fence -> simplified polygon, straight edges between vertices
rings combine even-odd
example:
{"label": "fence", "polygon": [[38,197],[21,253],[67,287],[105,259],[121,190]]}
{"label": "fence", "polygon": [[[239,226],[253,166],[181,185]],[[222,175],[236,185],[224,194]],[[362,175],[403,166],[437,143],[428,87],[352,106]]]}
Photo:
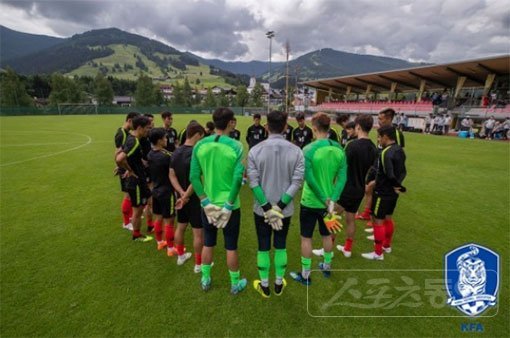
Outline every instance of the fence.
{"label": "fence", "polygon": [[[78,105],[66,104],[65,107],[61,106],[29,107],[0,107],[0,116],[24,116],[33,115],[37,116],[44,115],[82,115],[105,114],[126,114],[133,111],[143,113],[159,114],[164,111],[170,111],[176,114],[210,114],[217,108],[191,107],[177,107],[173,106],[151,107],[131,107],[109,106],[101,106],[77,104]],[[251,115],[255,113],[264,113],[268,110],[262,107],[228,107],[237,115]]]}

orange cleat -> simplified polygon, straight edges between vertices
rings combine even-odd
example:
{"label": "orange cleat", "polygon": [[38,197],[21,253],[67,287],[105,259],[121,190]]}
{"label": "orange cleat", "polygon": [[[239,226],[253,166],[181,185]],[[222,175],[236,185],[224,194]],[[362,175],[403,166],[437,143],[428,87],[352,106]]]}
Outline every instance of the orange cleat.
{"label": "orange cleat", "polygon": [[158,251],[164,249],[167,245],[166,241],[159,241],[157,244],[157,249]]}

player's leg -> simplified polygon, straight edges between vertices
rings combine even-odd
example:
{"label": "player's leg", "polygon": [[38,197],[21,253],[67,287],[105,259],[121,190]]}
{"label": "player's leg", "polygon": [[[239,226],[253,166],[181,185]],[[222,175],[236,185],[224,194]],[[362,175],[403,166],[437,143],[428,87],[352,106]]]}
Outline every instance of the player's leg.
{"label": "player's leg", "polygon": [[[365,189],[365,204],[364,211],[360,214],[356,215],[356,219],[365,220],[370,220],[371,207],[373,198],[373,192],[375,185],[375,176],[374,176],[374,179],[369,181],[366,186]],[[371,167],[370,171],[374,171],[373,170]],[[376,175],[375,174],[375,172],[373,174],[371,175]],[[369,171],[369,176],[371,173]]]}
{"label": "player's leg", "polygon": [[202,223],[203,227],[204,243],[202,250],[202,261],[201,270],[202,274],[201,281],[201,286],[204,291],[210,290],[211,282],[211,270],[213,258],[213,252],[216,245],[217,239],[217,233],[218,229],[212,224],[208,222],[204,212],[202,209],[201,214]]}
{"label": "player's leg", "polygon": [[383,242],[385,239],[385,231],[384,222],[386,214],[387,203],[386,199],[376,195],[373,202],[372,214],[373,214],[375,218],[374,225],[374,251],[369,253],[362,254],[362,257],[367,259],[374,260],[384,260],[383,249]]}
{"label": "player's leg", "polygon": [[123,220],[123,228],[127,230],[132,230],[131,218],[132,216],[132,207],[131,200],[127,191],[125,187],[124,179],[121,178],[121,188],[123,192],[123,199],[121,205],[121,209]]}
{"label": "player's leg", "polygon": [[162,213],[163,211],[164,199],[162,200],[155,196],[153,196],[152,203],[152,211],[154,219],[154,227],[155,235],[157,243],[157,250],[161,250],[166,247],[166,241],[163,240],[163,217]]}
{"label": "player's leg", "polygon": [[254,219],[256,230],[258,243],[257,264],[260,280],[254,280],[253,286],[257,292],[266,298],[270,296],[269,280],[270,264],[270,252],[272,228],[265,220],[263,216],[260,216],[254,213]]}
{"label": "player's leg", "polygon": [[333,247],[333,242],[331,238],[330,234],[324,222],[322,215],[324,213],[320,213],[318,216],[319,232],[321,236],[324,250],[324,262],[319,263],[319,267],[325,277],[330,277],[331,273],[331,267],[333,252],[332,253]]}
{"label": "player's leg", "polygon": [[192,200],[187,204],[187,208],[189,212],[189,223],[191,224],[193,231],[193,244],[195,260],[194,272],[197,273],[201,272],[202,258],[202,250],[204,242],[203,235],[203,227],[201,217],[201,209],[199,200]]}
{"label": "player's leg", "polygon": [[301,205],[300,216],[301,249],[301,272],[291,272],[290,274],[293,279],[305,285],[311,285],[310,271],[311,273],[312,251],[312,239],[313,233],[317,219],[316,214],[312,209],[305,207]]}
{"label": "player's leg", "polygon": [[167,256],[173,256],[177,253],[174,246],[175,232],[174,224],[175,220],[175,197],[172,191],[168,197],[168,198],[165,202],[165,210],[169,210],[169,217],[165,219],[164,218],[165,239],[167,243]]}
{"label": "player's leg", "polygon": [[391,248],[392,240],[393,238],[395,225],[393,220],[392,215],[396,206],[398,198],[398,195],[397,197],[391,198],[388,204],[388,207],[387,214],[384,221],[385,234],[385,238],[383,242],[383,251],[386,253],[391,253],[392,249]]}
{"label": "player's leg", "polygon": [[350,258],[352,253],[352,246],[354,242],[355,230],[356,230],[355,219],[356,213],[362,201],[362,197],[358,198],[350,196],[343,196],[339,202],[339,203],[345,210],[345,221],[346,227],[345,229],[346,237],[344,245],[337,245],[337,249],[343,253],[345,257]]}
{"label": "player's leg", "polygon": [[246,288],[247,282],[246,278],[240,278],[240,274],[237,249],[238,247],[238,242],[240,226],[241,213],[240,209],[233,210],[228,223],[223,230],[227,261],[231,283],[231,293],[236,294],[242,291]]}
{"label": "player's leg", "polygon": [[275,249],[274,259],[275,273],[275,293],[277,296],[281,295],[286,285],[286,282],[284,278],[286,270],[287,264],[287,258],[286,241],[290,224],[291,217],[287,217],[282,220],[283,226],[281,230],[273,232],[273,245]]}
{"label": "player's leg", "polygon": [[147,233],[152,233],[154,230],[154,226],[152,208],[152,197],[148,199],[147,205],[144,210],[147,227]]}
{"label": "player's leg", "polygon": [[148,197],[150,196],[150,192],[145,184],[138,183],[134,188],[129,190],[130,197],[132,202],[133,212],[132,220],[133,230],[132,239],[136,241],[145,242],[152,240],[152,237],[141,234],[141,219],[143,211],[147,202]]}
{"label": "player's leg", "polygon": [[175,233],[175,246],[178,257],[177,260],[177,265],[182,265],[190,258],[192,254],[185,252],[184,240],[184,236],[187,225],[189,222],[189,216],[188,203],[181,208],[181,209],[177,211],[177,227]]}

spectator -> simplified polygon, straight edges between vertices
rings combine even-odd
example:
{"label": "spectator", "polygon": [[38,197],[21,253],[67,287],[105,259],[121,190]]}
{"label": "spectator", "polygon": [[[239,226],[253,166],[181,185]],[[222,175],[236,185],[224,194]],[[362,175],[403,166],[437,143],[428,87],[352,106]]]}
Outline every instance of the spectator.
{"label": "spectator", "polygon": [[400,114],[399,127],[398,125],[399,130],[404,131],[406,127],[407,123],[407,116],[403,115],[405,114],[403,113]]}
{"label": "spectator", "polygon": [[503,123],[502,122],[503,128],[502,126],[503,132],[503,136],[502,134],[503,139],[507,140],[508,139],[508,135],[510,128],[510,117],[507,117]]}
{"label": "spectator", "polygon": [[461,122],[461,131],[469,131],[470,126],[469,124],[469,120],[471,120],[467,117],[465,117]]}
{"label": "spectator", "polygon": [[495,124],[495,121],[493,116],[492,116],[487,120],[486,120],[484,124],[485,130],[485,135],[486,139],[492,139],[491,135]]}
{"label": "spectator", "polygon": [[451,126],[452,121],[452,117],[448,114],[445,116],[444,123],[444,134],[447,135],[448,135],[449,129]]}
{"label": "spectator", "polygon": [[443,134],[444,128],[444,124],[445,120],[443,116],[444,115],[439,115],[438,118],[438,130],[440,134]]}
{"label": "spectator", "polygon": [[439,129],[440,119],[439,115],[436,115],[433,120],[433,122],[432,133],[437,132]]}
{"label": "spectator", "polygon": [[427,116],[426,114],[425,121],[425,128],[424,133],[429,133],[430,135],[430,128],[432,120],[432,114],[428,114]]}

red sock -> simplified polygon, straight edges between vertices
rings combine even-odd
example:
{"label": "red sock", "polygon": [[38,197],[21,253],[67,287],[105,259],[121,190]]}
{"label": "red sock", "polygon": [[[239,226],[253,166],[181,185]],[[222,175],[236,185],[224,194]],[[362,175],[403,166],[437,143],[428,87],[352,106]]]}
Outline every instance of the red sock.
{"label": "red sock", "polygon": [[353,239],[347,238],[346,238],[344,246],[344,250],[347,251],[351,251],[352,249]]}
{"label": "red sock", "polygon": [[384,221],[385,233],[385,239],[383,243],[383,246],[386,248],[391,247],[391,244],[394,231],[394,223],[392,219],[388,219]]}
{"label": "red sock", "polygon": [[140,230],[133,230],[133,237],[140,237],[141,235]]}
{"label": "red sock", "polygon": [[383,242],[385,239],[385,229],[384,225],[375,225],[374,228],[374,244],[375,252],[377,255],[381,255],[383,251],[382,246]]}
{"label": "red sock", "polygon": [[154,226],[154,227],[156,239],[158,242],[162,241],[163,231],[162,222],[161,220],[157,220],[153,222]]}
{"label": "red sock", "polygon": [[201,265],[202,261],[201,256],[201,254],[195,253],[195,264],[197,265]]}
{"label": "red sock", "polygon": [[174,246],[174,229],[173,224],[166,224],[165,227],[165,238],[167,243],[167,247],[169,247],[169,248]]}
{"label": "red sock", "polygon": [[371,208],[368,206],[366,206],[365,209],[362,214],[364,216],[369,217],[371,213]]}
{"label": "red sock", "polygon": [[152,216],[151,214],[147,212],[147,226],[149,227],[153,227],[154,225],[153,223]]}
{"label": "red sock", "polygon": [[123,215],[123,221],[124,225],[129,224],[132,211],[132,208],[131,201],[129,198],[125,197],[122,202],[121,206],[121,210]]}
{"label": "red sock", "polygon": [[184,245],[180,244],[175,246],[176,248],[176,250],[179,256],[182,256],[184,253]]}

